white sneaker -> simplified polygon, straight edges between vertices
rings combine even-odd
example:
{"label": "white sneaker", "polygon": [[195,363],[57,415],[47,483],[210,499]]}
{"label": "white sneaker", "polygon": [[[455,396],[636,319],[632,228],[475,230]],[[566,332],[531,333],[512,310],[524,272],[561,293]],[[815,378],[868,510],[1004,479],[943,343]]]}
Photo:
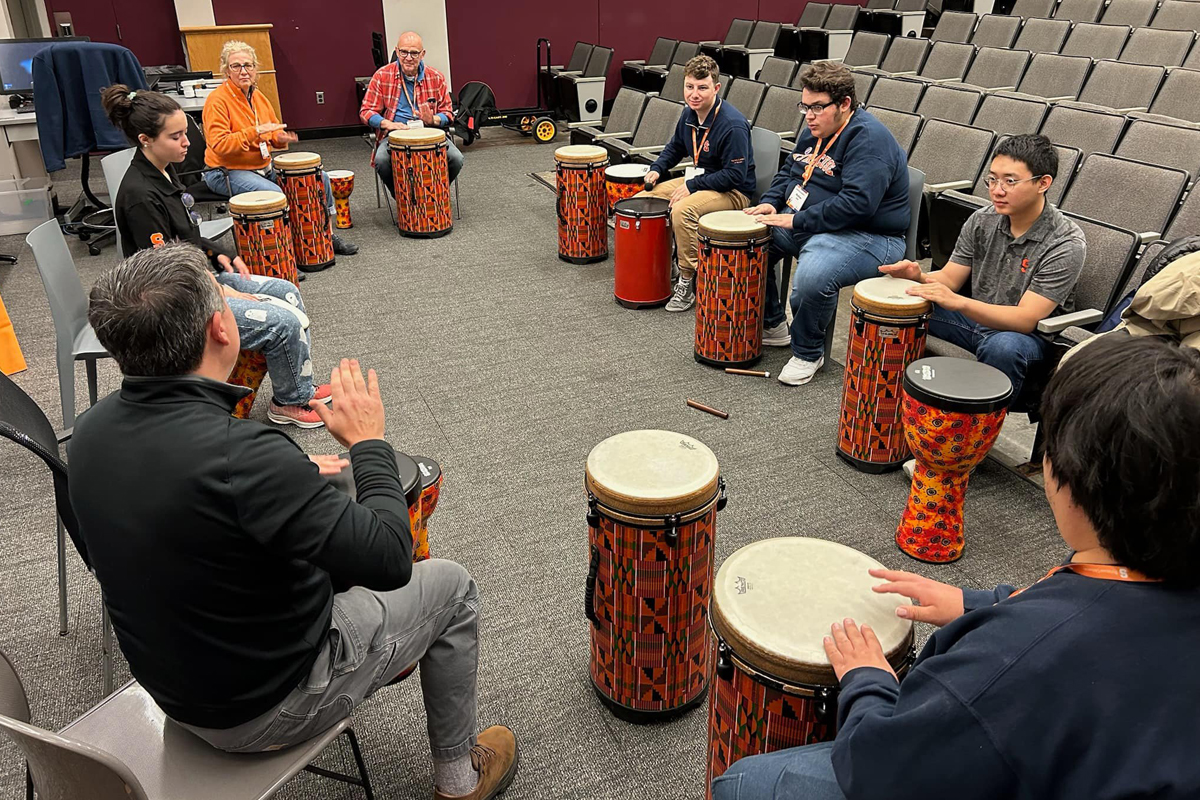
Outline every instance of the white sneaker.
{"label": "white sneaker", "polygon": [[695,302],[695,295],[693,286],[694,282],[694,278],[681,277],[675,287],[674,294],[665,307],[666,311],[673,312],[682,312],[692,308]]}
{"label": "white sneaker", "polygon": [[763,346],[789,346],[791,343],[791,335],[786,320],[778,325],[772,328],[764,330],[762,342]]}
{"label": "white sneaker", "polygon": [[914,475],[916,467],[916,459],[910,459],[905,461],[902,467],[904,474],[911,480]]}
{"label": "white sneaker", "polygon": [[808,383],[817,371],[823,366],[824,359],[822,355],[815,363],[792,357],[779,373],[778,380],[783,384],[795,386]]}

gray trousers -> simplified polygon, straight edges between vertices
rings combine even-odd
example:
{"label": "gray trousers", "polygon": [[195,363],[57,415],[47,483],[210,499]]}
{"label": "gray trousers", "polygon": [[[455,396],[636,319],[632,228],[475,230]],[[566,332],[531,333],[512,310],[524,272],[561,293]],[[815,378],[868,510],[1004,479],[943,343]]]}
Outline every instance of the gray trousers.
{"label": "gray trousers", "polygon": [[230,729],[212,729],[184,726],[217,748],[231,752],[257,752],[281,749],[311,738],[333,726],[367,698],[412,665],[418,664],[433,760],[448,761],[467,754],[476,741],[478,648],[477,627],[479,599],[476,584],[463,566],[449,560],[433,559],[414,564],[411,581],[402,589],[381,593],[358,587],[335,595],[329,631],[309,674],[277,707],[254,719]]}

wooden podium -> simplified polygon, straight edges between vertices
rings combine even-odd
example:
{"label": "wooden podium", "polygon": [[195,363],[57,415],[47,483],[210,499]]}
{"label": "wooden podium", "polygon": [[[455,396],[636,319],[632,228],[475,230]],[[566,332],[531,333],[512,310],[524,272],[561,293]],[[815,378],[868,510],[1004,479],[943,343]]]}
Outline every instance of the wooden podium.
{"label": "wooden podium", "polygon": [[223,26],[188,26],[180,28],[187,56],[189,69],[196,71],[211,70],[215,77],[223,77],[220,68],[220,54],[225,43],[230,40],[244,41],[255,49],[258,60],[258,88],[270,101],[279,119],[286,122],[280,106],[270,34],[272,24],[250,24]]}

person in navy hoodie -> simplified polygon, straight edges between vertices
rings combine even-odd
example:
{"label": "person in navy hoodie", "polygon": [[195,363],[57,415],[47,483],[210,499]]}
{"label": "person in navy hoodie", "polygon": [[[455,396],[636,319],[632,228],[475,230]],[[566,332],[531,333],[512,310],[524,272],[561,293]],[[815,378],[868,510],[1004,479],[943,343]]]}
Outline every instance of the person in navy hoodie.
{"label": "person in navy hoodie", "polygon": [[1045,494],[1070,557],[1026,589],[963,590],[907,572],[871,570],[883,582],[874,591],[908,596],[919,604],[898,606],[897,615],[937,626],[906,679],[898,683],[871,628],[848,619],[835,625],[823,645],[840,683],[836,741],[742,759],[712,783],[714,800],[826,800],[962,798],[1089,798],[1199,798],[1200,685],[1195,672],[1200,651],[1200,459],[1200,353],[1147,337],[1103,337],[1060,366],[1043,396]]}
{"label": "person in navy hoodie", "polygon": [[[852,72],[838,62],[823,61],[806,68],[800,77],[805,121],[795,148],[757,205],[745,210],[773,228],[765,306],[763,344],[771,346],[791,346],[793,356],[777,377],[782,384],[806,384],[823,364],[825,332],[835,312],[840,289],[879,274],[878,267],[903,257],[909,220],[907,157],[887,128],[858,104]],[[797,262],[789,299],[794,318],[789,332],[781,300],[776,294],[776,268],[783,256],[796,256]]]}

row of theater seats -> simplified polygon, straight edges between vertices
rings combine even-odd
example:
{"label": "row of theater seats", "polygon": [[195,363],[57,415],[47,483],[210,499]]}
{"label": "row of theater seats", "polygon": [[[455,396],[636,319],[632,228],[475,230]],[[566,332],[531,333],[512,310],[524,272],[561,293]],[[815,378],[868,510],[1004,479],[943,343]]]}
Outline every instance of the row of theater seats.
{"label": "row of theater seats", "polygon": [[608,47],[581,42],[576,42],[569,61],[564,65],[539,66],[539,87],[548,109],[557,117],[572,123],[593,123],[602,120],[607,75],[614,51]]}

